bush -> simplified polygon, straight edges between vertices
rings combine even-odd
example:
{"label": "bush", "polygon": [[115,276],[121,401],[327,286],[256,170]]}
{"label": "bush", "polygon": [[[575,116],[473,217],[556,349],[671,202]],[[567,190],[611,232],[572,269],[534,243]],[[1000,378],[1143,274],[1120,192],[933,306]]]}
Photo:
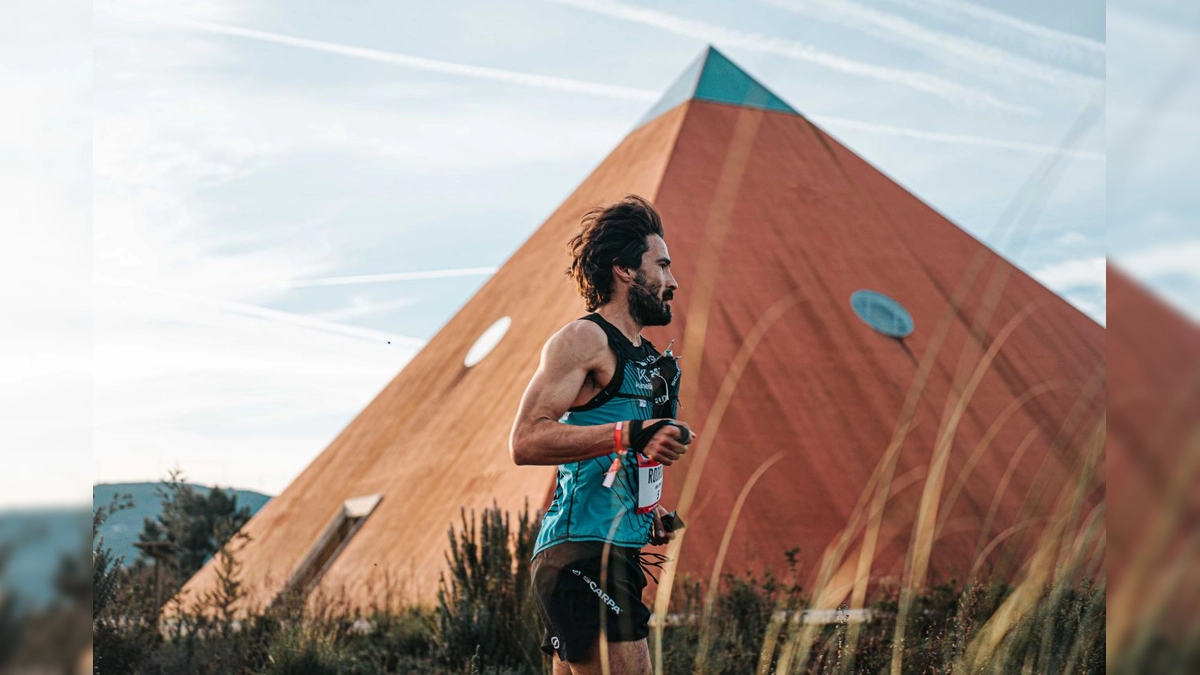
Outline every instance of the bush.
{"label": "bush", "polygon": [[271,643],[268,649],[266,675],[341,675],[349,670],[348,664],[336,647],[333,636],[310,625],[298,625],[281,631]]}
{"label": "bush", "polygon": [[462,532],[448,531],[450,547],[446,555],[450,575],[441,577],[436,614],[436,640],[439,656],[444,663],[457,666],[467,663],[480,672],[501,668],[526,673],[541,673],[543,657],[540,647],[543,631],[531,594],[530,559],[541,521],[532,519],[527,506],[518,516],[516,532],[511,529],[509,516],[495,507],[487,509],[481,514],[477,531],[474,511],[468,520],[465,510],[461,515]]}
{"label": "bush", "polygon": [[368,618],[369,630],[349,630],[339,646],[354,658],[349,671],[356,674],[427,672],[431,663],[434,646],[434,621],[429,613],[419,608],[410,608],[397,612],[376,612]]}

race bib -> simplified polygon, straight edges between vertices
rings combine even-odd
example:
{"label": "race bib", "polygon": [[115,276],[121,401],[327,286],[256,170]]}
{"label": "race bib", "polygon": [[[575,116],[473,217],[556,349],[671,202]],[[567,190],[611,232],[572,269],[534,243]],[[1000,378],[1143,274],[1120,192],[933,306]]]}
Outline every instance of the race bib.
{"label": "race bib", "polygon": [[638,506],[636,510],[637,514],[644,514],[652,512],[659,503],[661,498],[663,482],[663,465],[639,453],[637,457],[638,463]]}

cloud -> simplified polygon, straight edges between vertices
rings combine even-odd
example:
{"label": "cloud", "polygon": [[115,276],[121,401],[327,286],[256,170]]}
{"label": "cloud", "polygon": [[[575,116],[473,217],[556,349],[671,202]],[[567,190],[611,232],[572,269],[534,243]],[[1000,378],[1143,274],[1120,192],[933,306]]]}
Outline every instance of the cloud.
{"label": "cloud", "polygon": [[95,290],[94,368],[92,393],[95,418],[92,440],[96,481],[155,480],[172,467],[181,466],[190,478],[205,483],[234,484],[277,494],[416,354],[420,341],[374,339],[376,332],[335,325],[312,317],[288,317],[286,313],[243,307],[232,303],[184,298],[179,294],[127,285],[101,284]]}
{"label": "cloud", "polygon": [[1098,301],[1089,297],[1083,297],[1079,294],[1075,293],[1069,293],[1064,296],[1066,300],[1078,309],[1102,325],[1106,325],[1106,300],[1103,294],[1100,295]]}
{"label": "cloud", "polygon": [[498,268],[494,266],[480,267],[422,271],[343,276],[309,279],[295,279],[288,284],[288,288],[366,284],[463,277],[495,274]]}
{"label": "cloud", "polygon": [[1126,253],[1114,254],[1115,263],[1194,322],[1200,322],[1200,263],[1200,240],[1196,239],[1192,238],[1168,243],[1162,242]]}
{"label": "cloud", "polygon": [[767,4],[805,15],[836,22],[844,26],[864,31],[878,38],[900,44],[920,46],[925,53],[953,66],[960,67],[972,63],[977,66],[974,71],[985,77],[1022,82],[1037,81],[1074,97],[1087,97],[1103,84],[1103,80],[1083,75],[1036,61],[1000,48],[955,35],[933,30],[894,14],[846,0],[764,0]]}
{"label": "cloud", "polygon": [[865,131],[887,135],[935,141],[954,144],[979,146],[1033,153],[1043,155],[1061,152],[1064,156],[1088,161],[1106,162],[1106,157],[1104,153],[1064,149],[1053,146],[966,135],[921,130],[828,116],[811,116],[812,121],[824,125]]}
{"label": "cloud", "polygon": [[1063,234],[1056,239],[1054,243],[1061,246],[1078,246],[1092,243],[1091,239],[1082,233],[1071,231]]}
{"label": "cloud", "polygon": [[371,317],[412,306],[416,302],[416,298],[400,298],[395,300],[379,302],[368,297],[356,295],[351,297],[345,306],[334,309],[316,312],[310,312],[308,316],[326,321],[337,322]]}
{"label": "cloud", "polygon": [[[97,87],[94,128],[94,263],[97,274],[204,297],[269,305],[297,279],[325,278],[334,270],[354,269],[353,258],[367,236],[373,223],[346,222],[374,217],[364,202],[378,209],[385,193],[408,179],[432,183],[443,173],[445,190],[463,191],[460,182],[474,172],[534,163],[556,163],[601,154],[628,124],[603,107],[578,102],[583,114],[529,105],[529,99],[505,96],[484,106],[463,98],[461,88],[433,101],[363,101],[353,89],[336,97],[292,87],[247,87],[218,73],[207,75],[210,60],[242,68],[256,57],[254,51],[237,55],[199,49],[183,75],[170,57],[177,32],[149,22],[110,22],[99,36],[96,67],[106,85]],[[360,176],[343,189],[336,182],[349,172],[343,166]],[[295,190],[296,180],[313,180],[317,189]],[[403,216],[390,230],[393,236],[407,224]],[[117,44],[141,56],[133,61]]]}
{"label": "cloud", "polygon": [[0,29],[0,85],[6,99],[0,110],[0,197],[4,219],[0,259],[0,439],[5,464],[0,474],[0,508],[84,504],[90,483],[88,464],[91,437],[90,380],[90,246],[91,182],[90,139],[92,80],[90,10],[76,3],[53,0],[44,3],[8,2]]}
{"label": "cloud", "polygon": [[1082,233],[1071,231],[1063,234],[1054,241],[1055,244],[1061,246],[1079,246],[1091,244],[1092,240]]}
{"label": "cloud", "polygon": [[1107,259],[1101,255],[1092,257],[1073,259],[1046,265],[1032,272],[1033,277],[1102,325],[1106,323],[1106,299]]}
{"label": "cloud", "polygon": [[272,322],[288,324],[302,328],[331,333],[376,343],[398,344],[413,349],[419,349],[425,343],[421,340],[353,326],[349,326],[313,317],[243,303],[211,298],[206,298],[157,287],[151,287],[124,280],[100,277],[94,280],[95,285],[105,286],[135,291],[145,294],[152,294],[194,305]]}
{"label": "cloud", "polygon": [[556,3],[654,27],[672,33],[702,40],[724,46],[777,55],[822,66],[839,72],[898,85],[935,95],[953,103],[969,108],[995,108],[1023,114],[1036,114],[1037,110],[1027,106],[1008,103],[979,88],[960,84],[929,74],[881,66],[843,57],[802,42],[773,37],[765,34],[732,29],[655,10],[638,7],[613,0],[549,0]]}
{"label": "cloud", "polygon": [[1139,278],[1150,278],[1170,276],[1180,276],[1200,284],[1200,241],[1192,240],[1157,245],[1125,253],[1120,253],[1113,255],[1122,268]]}
{"label": "cloud", "polygon": [[1085,258],[1068,260],[1048,265],[1034,271],[1033,276],[1048,287],[1059,292],[1086,287],[1106,288],[1107,260],[1103,255]]}
{"label": "cloud", "polygon": [[978,26],[990,29],[994,37],[1008,38],[1023,37],[1032,46],[1049,55],[1072,57],[1103,66],[1106,49],[1105,43],[1085,37],[1022,20],[1007,14],[986,8],[961,0],[891,0],[891,2],[947,20],[967,20]]}
{"label": "cloud", "polygon": [[[444,190],[462,193],[471,173],[532,163],[550,164],[602,152],[628,124],[586,96],[559,96],[562,82],[532,78],[537,94],[588,110],[580,116],[542,105],[531,110],[528,90],[481,103],[479,77],[465,81],[472,86],[420,91],[419,107],[402,87],[380,101],[379,79],[326,96],[321,83],[246,79],[266,49],[262,39],[229,39],[130,18],[109,6],[99,22],[95,51],[94,146],[89,139],[84,153],[94,192],[82,200],[94,223],[92,254],[95,302],[78,333],[95,338],[83,353],[97,365],[78,388],[89,416],[80,426],[98,480],[155,480],[177,464],[199,482],[243,485],[277,493],[387,384],[424,343],[380,329],[381,316],[412,301],[408,298],[374,300],[339,289],[289,292],[293,280],[328,280],[333,272],[378,269],[379,260],[404,259],[404,243],[424,251],[428,241],[403,241],[414,220],[430,217],[409,207],[424,197],[404,194],[448,174]],[[3,435],[14,446],[51,435],[40,418],[23,436]],[[592,88],[589,93],[622,100],[637,90]],[[29,370],[20,381],[45,381],[48,372]],[[386,68],[386,84],[409,84]],[[412,278],[455,276],[443,269]],[[57,415],[52,424],[57,432],[69,426]],[[23,396],[39,395],[26,383]],[[483,190],[473,189],[457,205]]]}
{"label": "cloud", "polygon": [[394,65],[421,71],[500,82],[555,91],[647,101],[653,101],[659,96],[657,92],[639,89],[452,62],[388,51],[353,46],[210,22],[165,19],[159,19],[165,25],[202,32],[286,45],[294,47]]}
{"label": "cloud", "polygon": [[[177,65],[168,56],[176,47],[160,35],[116,28],[98,33],[95,69],[101,74],[94,98],[93,136],[92,263],[96,274],[207,296],[256,302],[268,300],[279,286],[294,275],[319,275],[336,265],[336,254],[295,236],[296,232],[312,229],[336,217],[345,204],[325,203],[288,222],[248,222],[236,216],[248,199],[213,200],[208,195],[259,175],[265,166],[296,146],[295,138],[270,131],[279,123],[266,117],[248,115],[244,100],[193,74],[187,86],[179,83]],[[195,58],[186,68],[202,72],[212,59],[224,64],[230,55],[197,47],[185,40],[179,48]],[[116,44],[142,55],[142,59],[130,59]]]}

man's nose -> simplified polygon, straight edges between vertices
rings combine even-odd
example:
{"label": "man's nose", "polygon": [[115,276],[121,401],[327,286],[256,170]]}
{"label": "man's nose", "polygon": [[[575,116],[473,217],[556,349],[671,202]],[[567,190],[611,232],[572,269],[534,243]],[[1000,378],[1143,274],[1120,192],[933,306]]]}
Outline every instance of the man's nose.
{"label": "man's nose", "polygon": [[667,288],[673,291],[677,290],[679,287],[677,282],[672,273],[668,272]]}

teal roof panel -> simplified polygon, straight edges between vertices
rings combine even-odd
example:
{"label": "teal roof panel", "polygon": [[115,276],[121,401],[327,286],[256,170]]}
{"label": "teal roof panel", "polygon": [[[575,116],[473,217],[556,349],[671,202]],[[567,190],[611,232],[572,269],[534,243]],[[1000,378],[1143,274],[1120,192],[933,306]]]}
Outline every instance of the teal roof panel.
{"label": "teal roof panel", "polygon": [[695,99],[797,114],[799,113],[722,54],[715,49],[710,47],[707,54],[706,62],[693,95]]}
{"label": "teal roof panel", "polygon": [[693,99],[788,113],[800,115],[797,111],[765,87],[713,47],[709,46],[681,75],[638,123],[635,128],[639,127],[682,103]]}

